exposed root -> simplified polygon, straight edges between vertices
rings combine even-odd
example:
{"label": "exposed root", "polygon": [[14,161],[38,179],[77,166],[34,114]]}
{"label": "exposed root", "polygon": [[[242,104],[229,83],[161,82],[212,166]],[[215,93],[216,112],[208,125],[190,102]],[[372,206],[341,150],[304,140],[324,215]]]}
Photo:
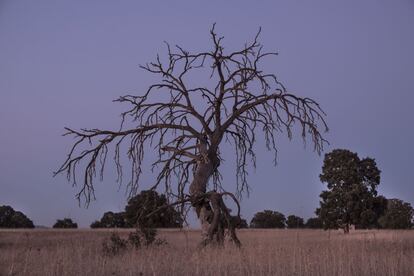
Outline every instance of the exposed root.
{"label": "exposed root", "polygon": [[[204,204],[208,203],[209,206],[211,206],[211,213],[207,235],[204,239],[201,244],[202,248],[208,245],[215,245],[222,246],[224,245],[226,230],[231,242],[240,248],[241,243],[237,236],[236,231],[236,225],[241,221],[240,214],[240,206],[238,201],[235,196],[231,193],[227,192],[219,193],[215,191],[212,191],[205,194]],[[223,200],[223,195],[229,195],[236,203],[238,209],[237,214],[237,224],[232,220],[229,210],[225,204]]]}
{"label": "exposed root", "polygon": [[[240,214],[240,204],[236,197],[231,192],[220,192],[212,191],[192,197],[188,197],[170,204],[162,206],[147,215],[148,217],[170,206],[173,206],[184,203],[191,202],[192,206],[196,209],[197,216],[206,221],[202,222],[202,227],[208,227],[205,231],[206,233],[200,245],[202,247],[209,245],[223,246],[224,244],[226,234],[227,234],[231,242],[240,247],[241,243],[236,234],[236,228],[241,221]],[[223,196],[231,196],[237,207],[237,211],[236,220],[232,219],[229,209],[224,203]]]}

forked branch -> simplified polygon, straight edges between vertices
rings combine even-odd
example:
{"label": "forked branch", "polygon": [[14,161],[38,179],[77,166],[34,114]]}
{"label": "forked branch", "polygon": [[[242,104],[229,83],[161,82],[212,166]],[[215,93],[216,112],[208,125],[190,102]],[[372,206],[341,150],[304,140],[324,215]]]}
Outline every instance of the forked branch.
{"label": "forked branch", "polygon": [[[274,74],[262,71],[261,64],[263,60],[278,55],[274,52],[266,52],[259,41],[261,29],[251,42],[247,43],[240,49],[230,52],[225,51],[223,45],[224,38],[217,35],[214,24],[210,31],[212,46],[209,50],[194,52],[189,51],[180,46],[172,47],[166,42],[167,53],[164,59],[158,55],[154,61],[141,66],[146,72],[158,76],[160,80],[138,95],[125,95],[115,101],[129,105],[122,115],[122,120],[118,131],[94,129],[83,129],[79,131],[67,128],[67,135],[74,137],[75,141],[70,149],[67,157],[55,174],[66,172],[68,177],[76,183],[76,175],[82,162],[83,179],[81,188],[77,196],[79,200],[83,197],[88,204],[94,195],[93,179],[98,173],[102,178],[109,149],[113,150],[115,165],[120,181],[122,181],[123,169],[121,160],[123,153],[129,158],[131,166],[131,175],[128,190],[132,195],[137,192],[145,153],[152,148],[156,152],[152,169],[158,174],[152,188],[158,188],[163,182],[165,192],[179,202],[186,202],[190,184],[195,182],[197,169],[211,164],[213,170],[207,170],[206,181],[198,181],[199,195],[207,195],[206,186],[211,175],[215,189],[222,187],[220,173],[221,147],[224,142],[234,147],[236,168],[236,195],[248,190],[247,173],[250,166],[255,166],[256,162],[254,147],[257,143],[257,133],[262,132],[265,146],[274,153],[276,158],[277,149],[276,136],[284,131],[290,139],[294,130],[298,130],[305,141],[310,138],[316,152],[320,153],[326,141],[323,137],[323,132],[328,130],[325,120],[325,114],[316,101],[289,93]],[[208,201],[216,206],[216,211],[227,217],[226,210],[218,198],[223,197],[220,191],[212,194]],[[195,84],[204,73],[209,84],[204,86]],[[197,81],[190,81],[196,77]]]}

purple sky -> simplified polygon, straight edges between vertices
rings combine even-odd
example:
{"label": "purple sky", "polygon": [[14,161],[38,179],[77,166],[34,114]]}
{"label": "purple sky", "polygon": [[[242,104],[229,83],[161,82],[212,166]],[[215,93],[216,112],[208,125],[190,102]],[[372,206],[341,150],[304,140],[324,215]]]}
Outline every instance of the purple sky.
{"label": "purple sky", "polygon": [[[137,66],[153,59],[157,52],[164,53],[163,41],[181,45],[190,50],[209,50],[211,46],[208,30],[217,21],[217,31],[225,37],[226,50],[235,50],[253,37],[260,25],[263,29],[261,39],[266,49],[279,52],[279,56],[267,62],[263,68],[275,73],[291,92],[317,100],[327,112],[330,132],[326,135],[331,144],[326,148],[326,152],[336,148],[347,148],[363,157],[374,157],[383,173],[379,190],[385,197],[397,197],[414,204],[413,165],[414,117],[412,113],[414,102],[414,2],[410,0],[391,1],[291,1],[207,1],[203,4],[193,1],[110,1],[23,1],[1,0],[0,8],[0,205],[8,204],[25,213],[38,225],[52,225],[57,218],[71,217],[84,227],[109,210],[118,211],[124,208],[126,200],[123,186],[119,191],[115,176],[110,170],[103,183],[96,181],[97,198],[88,209],[79,206],[74,197],[77,190],[70,185],[63,176],[52,178],[52,173],[64,159],[72,140],[61,136],[64,126],[117,129],[122,106],[111,101],[121,95],[143,91],[151,81],[151,77]],[[263,145],[258,145],[258,169],[250,174],[251,194],[242,200],[242,215],[249,220],[255,212],[265,209],[279,210],[286,215],[295,214],[309,218],[318,205],[320,191],[326,187],[319,180],[323,158],[312,151],[311,147],[304,149],[298,133],[291,143],[284,136],[279,143],[278,167],[271,166],[272,154],[267,154]],[[224,174],[227,190],[235,190],[231,163]],[[143,180],[148,184],[153,178],[147,174]]]}

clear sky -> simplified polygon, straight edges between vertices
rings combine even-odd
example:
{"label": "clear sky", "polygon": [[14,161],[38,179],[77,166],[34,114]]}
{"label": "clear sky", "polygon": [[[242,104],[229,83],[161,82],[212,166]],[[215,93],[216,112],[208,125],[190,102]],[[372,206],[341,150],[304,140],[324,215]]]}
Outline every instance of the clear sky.
{"label": "clear sky", "polygon": [[[96,182],[97,198],[87,209],[80,207],[74,197],[77,190],[70,185],[63,176],[53,178],[52,174],[65,158],[72,140],[61,136],[64,127],[117,129],[122,106],[111,101],[123,94],[140,93],[151,83],[151,77],[137,66],[153,60],[157,52],[164,53],[163,41],[181,45],[190,50],[209,50],[211,46],[208,32],[213,22],[217,22],[217,31],[223,36],[228,50],[236,49],[252,38],[261,25],[262,29],[261,40],[267,50],[277,51],[280,55],[265,64],[266,70],[276,73],[288,89],[299,95],[313,98],[319,102],[326,112],[330,131],[326,136],[330,143],[325,152],[338,148],[345,148],[358,153],[360,157],[368,156],[376,159],[378,166],[382,171],[379,192],[387,197],[396,197],[414,204],[413,156],[414,126],[413,106],[414,102],[414,2],[410,0],[380,1],[164,1],[30,1],[0,0],[0,205],[7,204],[25,213],[38,225],[52,225],[57,218],[70,217],[85,227],[108,210],[119,211],[125,206],[126,200],[124,187],[119,188],[110,169],[103,182]],[[319,180],[323,158],[312,151],[311,147],[304,148],[298,132],[292,143],[281,137],[279,143],[278,166],[272,167],[272,154],[267,154],[263,145],[258,145],[258,169],[250,174],[251,194],[242,200],[242,215],[250,221],[255,212],[268,209],[309,218],[319,203],[319,194],[325,186]],[[224,174],[226,190],[234,190],[232,167],[227,166]],[[149,173],[143,180],[149,184],[153,178]]]}

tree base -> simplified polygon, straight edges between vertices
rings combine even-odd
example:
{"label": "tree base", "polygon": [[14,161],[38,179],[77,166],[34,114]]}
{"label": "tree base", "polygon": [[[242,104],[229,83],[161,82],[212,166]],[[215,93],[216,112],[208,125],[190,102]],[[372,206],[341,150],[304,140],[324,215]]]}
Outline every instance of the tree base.
{"label": "tree base", "polygon": [[230,241],[238,247],[240,247],[241,243],[236,234],[236,228],[237,224],[232,220],[229,210],[225,204],[222,197],[225,195],[231,196],[236,203],[238,208],[237,218],[237,223],[240,223],[240,208],[237,200],[233,194],[227,192],[219,193],[215,191],[211,191],[201,196],[199,195],[196,200],[193,201],[193,205],[196,211],[201,224],[202,232],[202,240],[199,247],[205,247],[210,245],[217,246],[223,246],[225,241],[225,237],[228,236]]}

